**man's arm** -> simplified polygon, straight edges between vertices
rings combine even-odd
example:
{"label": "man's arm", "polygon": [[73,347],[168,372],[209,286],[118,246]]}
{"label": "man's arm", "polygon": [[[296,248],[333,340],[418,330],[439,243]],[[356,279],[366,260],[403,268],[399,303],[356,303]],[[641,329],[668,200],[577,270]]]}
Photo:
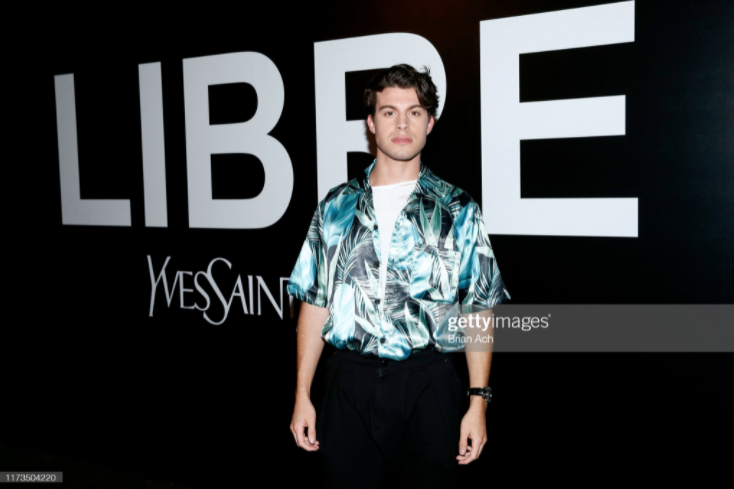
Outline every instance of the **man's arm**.
{"label": "man's arm", "polygon": [[[297,384],[295,394],[295,405],[292,420],[290,427],[297,445],[308,451],[317,451],[319,443],[316,438],[316,413],[310,398],[311,387],[316,368],[323,349],[324,344],[321,338],[321,329],[329,316],[329,309],[316,306],[302,301],[297,326]],[[308,440],[305,432],[308,427]]]}
{"label": "man's arm", "polygon": [[[486,309],[481,311],[468,314],[461,314],[469,320],[471,315],[474,326],[465,329],[467,336],[487,338],[490,340],[486,343],[472,343],[468,342],[465,351],[469,374],[470,387],[488,387],[494,336],[494,330],[492,322],[492,309]],[[487,440],[486,429],[486,402],[481,396],[470,396],[470,406],[462,421],[458,460],[460,464],[467,465],[478,458]],[[468,446],[467,438],[472,440],[472,445]],[[482,327],[477,327],[477,321],[481,321]],[[482,331],[487,323],[487,329]]]}

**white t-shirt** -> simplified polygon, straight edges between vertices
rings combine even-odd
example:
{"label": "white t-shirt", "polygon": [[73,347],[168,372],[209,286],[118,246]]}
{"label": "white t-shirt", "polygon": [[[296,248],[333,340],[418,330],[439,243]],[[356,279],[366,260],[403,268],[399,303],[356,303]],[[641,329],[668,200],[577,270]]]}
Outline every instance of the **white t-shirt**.
{"label": "white t-shirt", "polygon": [[386,271],[392,235],[397,217],[405,206],[408,198],[416,185],[417,179],[389,185],[372,186],[373,196],[373,200],[380,237],[380,249],[381,253],[380,268],[380,297],[384,298],[384,293],[386,281]]}

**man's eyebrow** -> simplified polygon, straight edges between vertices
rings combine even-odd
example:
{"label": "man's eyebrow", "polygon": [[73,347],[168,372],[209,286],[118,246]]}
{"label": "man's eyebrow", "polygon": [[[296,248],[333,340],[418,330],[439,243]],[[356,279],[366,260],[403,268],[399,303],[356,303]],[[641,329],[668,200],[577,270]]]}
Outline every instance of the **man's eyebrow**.
{"label": "man's eyebrow", "polygon": [[[397,110],[398,109],[394,106],[390,105],[382,105],[384,106],[379,106],[381,107],[377,110],[382,110],[388,108],[393,110]],[[411,106],[406,110],[410,110],[416,108],[423,108],[420,104],[416,104]]]}

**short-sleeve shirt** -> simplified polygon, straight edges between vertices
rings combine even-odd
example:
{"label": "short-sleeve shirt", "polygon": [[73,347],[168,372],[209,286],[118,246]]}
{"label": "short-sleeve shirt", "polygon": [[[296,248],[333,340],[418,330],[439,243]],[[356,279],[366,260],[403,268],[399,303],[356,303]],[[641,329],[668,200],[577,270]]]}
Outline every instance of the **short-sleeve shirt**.
{"label": "short-sleeve shirt", "polygon": [[375,159],[361,176],[331,189],[317,206],[287,287],[288,293],[296,299],[329,309],[329,315],[321,331],[321,337],[336,348],[354,350],[363,355],[402,360],[415,351],[426,349],[448,352],[464,350],[465,343],[456,337],[464,335],[463,328],[449,328],[449,321],[455,322],[460,314],[490,309],[510,298],[499,270],[478,204],[463,190],[439,178],[421,160],[418,180],[404,207],[395,221],[387,264],[384,295],[380,294],[381,231],[377,222],[369,176],[376,163]]}

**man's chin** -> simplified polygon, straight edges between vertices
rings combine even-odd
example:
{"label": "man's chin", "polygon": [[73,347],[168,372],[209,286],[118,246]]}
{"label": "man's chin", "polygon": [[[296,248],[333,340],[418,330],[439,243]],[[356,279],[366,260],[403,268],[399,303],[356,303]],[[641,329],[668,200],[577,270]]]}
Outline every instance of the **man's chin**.
{"label": "man's chin", "polygon": [[393,151],[386,151],[382,148],[377,147],[390,158],[397,161],[409,161],[415,158],[420,152],[420,150],[416,151],[407,151],[403,150]]}

